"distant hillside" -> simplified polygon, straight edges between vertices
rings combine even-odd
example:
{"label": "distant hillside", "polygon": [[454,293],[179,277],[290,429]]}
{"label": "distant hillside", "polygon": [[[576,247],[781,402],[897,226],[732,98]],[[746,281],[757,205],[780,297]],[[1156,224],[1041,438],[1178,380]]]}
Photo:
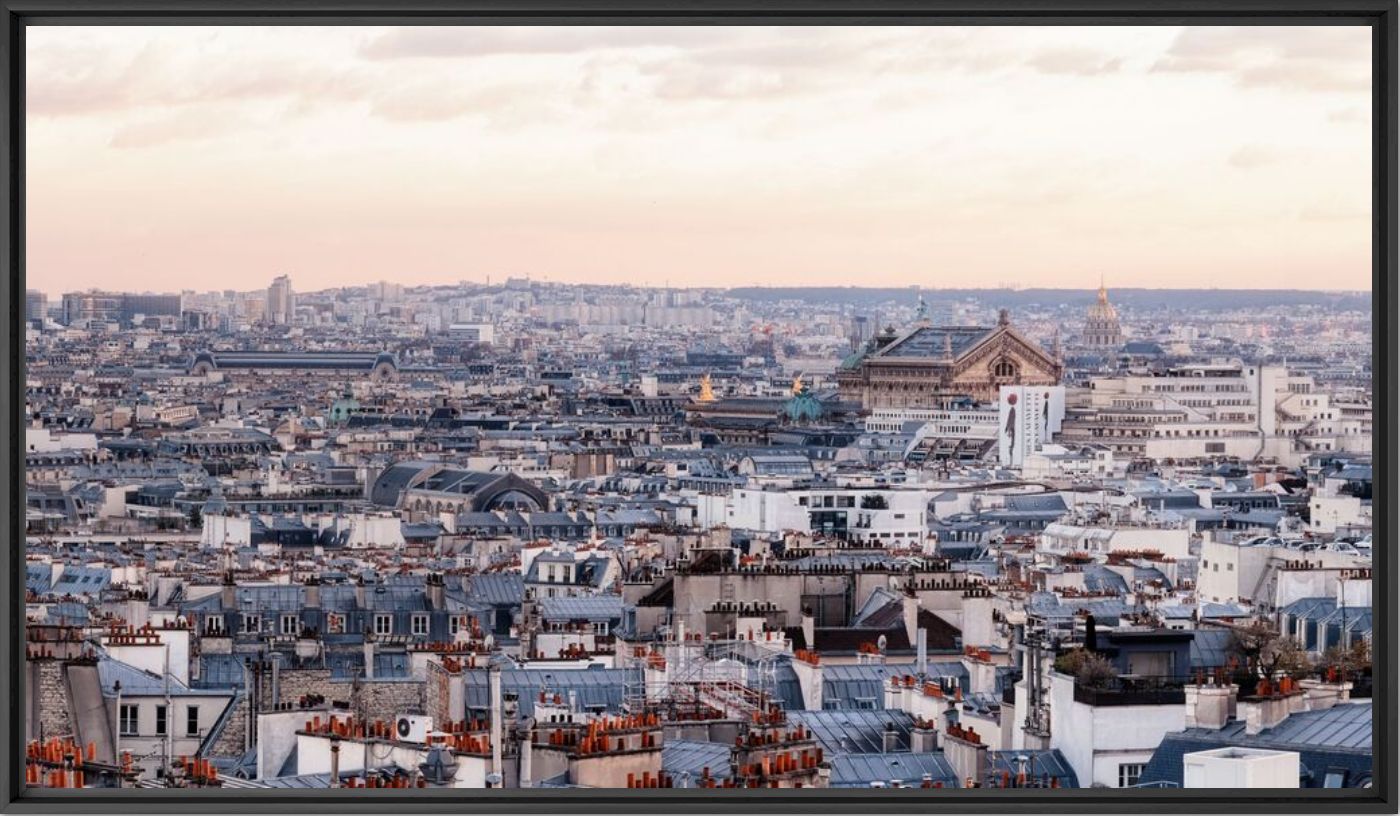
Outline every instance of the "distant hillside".
{"label": "distant hillside", "polygon": [[[928,302],[972,299],[992,306],[1010,308],[1037,306],[1046,307],[1087,305],[1095,300],[1096,292],[1092,290],[1053,289],[939,289],[831,287],[744,287],[727,290],[732,297],[757,301],[799,300],[816,303],[846,303],[855,306],[872,306],[892,302],[912,304],[921,290]],[[1369,311],[1372,307],[1372,294],[1355,292],[1345,293],[1293,290],[1197,289],[1126,289],[1110,289],[1110,298],[1114,304],[1131,308],[1175,308],[1194,311],[1211,310],[1232,310],[1304,305],[1321,306],[1338,311]]]}

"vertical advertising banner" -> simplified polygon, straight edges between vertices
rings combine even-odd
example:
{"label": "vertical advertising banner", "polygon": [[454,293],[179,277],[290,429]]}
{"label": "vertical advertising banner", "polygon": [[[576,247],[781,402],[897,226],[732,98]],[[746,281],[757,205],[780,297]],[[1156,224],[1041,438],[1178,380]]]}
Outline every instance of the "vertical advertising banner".
{"label": "vertical advertising banner", "polygon": [[1026,456],[1051,440],[1061,427],[1065,413],[1064,386],[1039,386],[1007,385],[1000,388],[998,436],[999,461],[1005,467],[1022,467]]}

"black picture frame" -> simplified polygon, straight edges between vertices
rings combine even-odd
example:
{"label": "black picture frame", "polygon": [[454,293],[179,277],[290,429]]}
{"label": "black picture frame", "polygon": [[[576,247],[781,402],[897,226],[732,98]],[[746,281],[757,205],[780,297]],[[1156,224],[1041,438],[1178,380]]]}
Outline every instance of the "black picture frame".
{"label": "black picture frame", "polygon": [[[0,810],[12,813],[184,812],[231,813],[260,811],[320,813],[403,812],[545,812],[610,813],[735,811],[810,812],[1003,812],[1014,808],[1055,812],[1311,812],[1396,813],[1396,626],[1396,513],[1397,305],[1397,0],[228,0],[0,0],[0,68],[3,72],[4,217],[0,240],[8,265],[7,285],[0,289],[0,307],[7,321],[0,361],[0,408],[12,429],[1,452],[0,495],[8,535],[0,594],[7,619],[0,628],[0,653],[6,657],[0,676]],[[24,266],[25,32],[28,26],[90,24],[180,24],[414,24],[786,24],[1178,25],[1182,24],[1369,25],[1373,33],[1373,256],[1374,464],[1380,500],[1374,504],[1374,535],[1385,544],[1375,552],[1375,570],[1387,584],[1374,597],[1374,659],[1383,680],[1374,705],[1374,788],[1349,790],[1229,791],[1083,789],[1034,792],[1007,790],[756,790],[528,790],[462,791],[454,790],[120,791],[26,790],[23,783],[24,547]]]}

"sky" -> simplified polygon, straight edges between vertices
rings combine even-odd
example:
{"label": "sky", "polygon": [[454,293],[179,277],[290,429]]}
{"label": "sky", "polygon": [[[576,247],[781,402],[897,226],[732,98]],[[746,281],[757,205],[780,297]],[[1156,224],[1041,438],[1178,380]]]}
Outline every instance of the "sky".
{"label": "sky", "polygon": [[621,27],[30,27],[27,32],[27,281],[50,295],[93,287],[135,291],[255,289],[286,273],[300,292],[393,279],[411,285],[506,279],[686,286],[794,285],[1095,287],[1236,288],[1370,289],[1371,269],[1370,31],[1360,27]]}

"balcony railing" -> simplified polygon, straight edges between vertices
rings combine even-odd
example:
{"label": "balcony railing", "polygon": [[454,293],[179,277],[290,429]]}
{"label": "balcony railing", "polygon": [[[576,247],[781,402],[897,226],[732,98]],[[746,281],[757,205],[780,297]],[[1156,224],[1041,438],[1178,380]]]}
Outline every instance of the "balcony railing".
{"label": "balcony railing", "polygon": [[1107,707],[1116,706],[1161,705],[1184,704],[1185,700],[1183,681],[1169,677],[1138,677],[1117,678],[1100,685],[1075,684],[1073,695],[1075,701],[1086,705]]}

